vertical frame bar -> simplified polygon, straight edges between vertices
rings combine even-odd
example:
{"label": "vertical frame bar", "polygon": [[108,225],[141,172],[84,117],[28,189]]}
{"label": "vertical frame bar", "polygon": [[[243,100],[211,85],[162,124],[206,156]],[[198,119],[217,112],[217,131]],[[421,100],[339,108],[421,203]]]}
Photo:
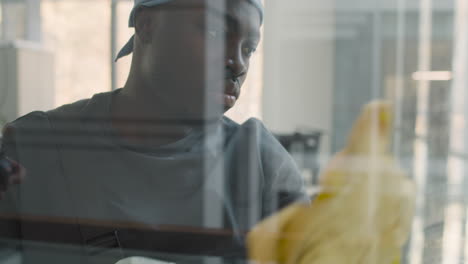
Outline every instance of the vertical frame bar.
{"label": "vertical frame bar", "polygon": [[[424,230],[425,222],[424,218],[425,206],[425,199],[427,178],[428,154],[428,144],[427,140],[429,123],[428,116],[428,112],[430,81],[426,80],[422,80],[418,82],[417,91],[417,105],[414,147],[413,172],[418,189],[418,192],[416,200],[415,217],[412,228],[410,250],[410,264],[423,264],[425,237]],[[432,0],[420,0],[419,40],[418,71],[431,71],[431,56],[432,24]]]}
{"label": "vertical frame bar", "polygon": [[41,15],[40,10],[41,0],[25,0],[26,7],[25,28],[25,39],[29,41],[37,42],[41,42],[42,37],[41,26]]}
{"label": "vertical frame bar", "polygon": [[374,10],[372,16],[372,20],[373,24],[372,29],[372,63],[373,67],[372,78],[372,95],[371,99],[376,99],[381,97],[382,91],[382,67],[381,63],[382,49],[382,40],[381,36],[382,28],[381,0],[374,0],[376,4],[375,3]]}
{"label": "vertical frame bar", "polygon": [[456,264],[460,262],[464,253],[465,261],[468,253],[468,243],[465,236],[465,252],[463,252],[463,231],[464,227],[463,220],[465,217],[465,209],[464,201],[466,194],[464,194],[464,186],[466,183],[466,165],[467,161],[465,157],[459,155],[467,152],[467,142],[465,138],[467,135],[466,119],[468,116],[468,107],[466,107],[466,92],[468,81],[466,74],[468,74],[467,62],[468,58],[468,38],[466,34],[468,33],[468,0],[456,0],[454,8],[454,32],[453,74],[454,78],[452,83],[451,92],[450,130],[449,133],[450,139],[449,154],[447,168],[447,179],[448,183],[447,198],[448,203],[445,212],[443,239],[442,264]]}
{"label": "vertical frame bar", "polygon": [[4,0],[0,0],[0,14],[1,18],[0,21],[0,29],[1,31],[0,40],[5,40],[6,28],[6,22],[4,21],[5,19],[6,13],[6,9],[5,5]]}
{"label": "vertical frame bar", "polygon": [[[213,65],[210,53],[211,50],[223,52],[223,58],[225,50],[220,48],[218,45],[224,46],[224,40],[211,38],[206,33],[205,60],[205,101],[204,105],[205,109],[205,136],[204,141],[205,149],[212,149],[217,153],[222,153],[222,140],[224,131],[213,131],[213,123],[216,123],[216,117],[223,113],[222,105],[212,104],[212,92],[220,88],[218,83],[214,83],[209,80],[216,80],[222,75],[224,80],[224,67],[218,67],[221,65]],[[224,165],[219,161],[214,161],[212,156],[208,151],[204,151],[204,166],[203,171],[205,179],[211,174],[216,176],[209,179],[211,182],[206,181],[204,193],[205,194],[204,203],[204,216],[203,223],[205,227],[216,228],[222,227],[223,221],[222,215],[223,209],[222,199],[224,180]],[[205,0],[205,4],[210,7],[224,12],[225,8],[225,1],[215,0]],[[213,12],[206,12],[205,25],[209,25],[219,20]],[[213,199],[213,194],[217,196],[216,199]]]}
{"label": "vertical frame bar", "polygon": [[117,9],[119,0],[110,0],[111,2],[111,26],[110,47],[111,51],[110,55],[111,71],[111,89],[112,91],[117,89],[117,66],[115,61],[115,57],[117,53],[117,37],[118,32],[117,25],[118,18]]}
{"label": "vertical frame bar", "polygon": [[2,6],[1,10],[2,14],[2,40],[12,40],[14,35],[11,29],[12,27],[11,19],[8,11],[9,9],[9,4],[7,0],[1,0],[0,1],[2,1]]}
{"label": "vertical frame bar", "polygon": [[405,38],[406,33],[405,29],[406,21],[406,0],[397,0],[397,15],[396,58],[396,67],[395,71],[396,75],[395,91],[394,96],[394,124],[395,128],[393,144],[393,149],[396,156],[401,159],[401,152],[400,148],[401,142],[402,120],[402,107],[403,91],[405,87],[404,83],[405,77],[405,60],[404,62],[405,54]]}
{"label": "vertical frame bar", "polygon": [[[225,70],[224,60],[220,62],[212,58],[219,56],[225,57],[225,39],[211,38],[209,34],[205,34],[205,73],[204,126],[205,134],[204,138],[203,165],[203,175],[204,179],[203,194],[203,226],[209,228],[222,228],[224,225],[224,196],[225,174],[223,154],[224,133],[224,129],[213,129],[214,126],[222,125],[216,119],[223,114],[223,109],[221,105],[213,103],[212,96],[212,92],[225,87],[218,87],[219,83],[211,81],[220,79],[224,80]],[[204,4],[208,7],[219,11],[225,14],[226,6],[225,0],[204,0]],[[205,27],[218,23],[219,19],[213,12],[206,12],[205,23]],[[222,259],[217,257],[204,257],[204,264],[222,264]],[[222,54],[213,54],[213,52],[219,52]],[[217,63],[224,63],[221,65],[214,65]]]}

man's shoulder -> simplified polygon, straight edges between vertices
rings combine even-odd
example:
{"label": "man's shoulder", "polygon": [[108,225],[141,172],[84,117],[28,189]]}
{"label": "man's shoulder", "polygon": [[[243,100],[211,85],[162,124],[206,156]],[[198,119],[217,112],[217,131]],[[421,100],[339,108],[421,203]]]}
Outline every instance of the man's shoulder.
{"label": "man's shoulder", "polygon": [[256,131],[264,133],[270,133],[261,120],[258,119],[253,117],[240,124],[237,122],[233,120],[228,117],[224,116],[223,118],[223,122],[225,126],[228,130],[243,130]]}
{"label": "man's shoulder", "polygon": [[239,143],[244,143],[250,145],[250,147],[256,146],[262,152],[269,152],[278,153],[282,155],[286,152],[280,143],[274,135],[265,125],[262,121],[256,118],[251,118],[240,124],[228,118],[225,118],[224,121],[228,135],[231,140],[240,141]]}
{"label": "man's shoulder", "polygon": [[257,138],[259,141],[259,143],[266,144],[275,143],[279,143],[276,139],[276,138],[273,134],[260,119],[256,118],[250,118],[241,124],[237,124],[237,129],[242,133],[248,134],[251,137]]}
{"label": "man's shoulder", "polygon": [[69,120],[73,120],[75,117],[78,118],[88,115],[92,112],[98,112],[100,107],[102,108],[101,102],[107,97],[111,96],[111,92],[101,93],[93,95],[91,98],[84,99],[68,104],[63,105],[54,109],[47,111],[35,111],[22,116],[6,125],[6,129],[28,127],[42,127],[50,123],[51,118],[60,120],[61,118]]}
{"label": "man's shoulder", "polygon": [[112,96],[113,92],[105,92],[103,93],[99,93],[95,94],[90,98],[80,100],[73,103],[63,105],[59,107],[52,110],[46,112],[47,115],[56,116],[82,116],[97,114],[104,112],[108,110],[108,106],[110,103],[110,99]]}

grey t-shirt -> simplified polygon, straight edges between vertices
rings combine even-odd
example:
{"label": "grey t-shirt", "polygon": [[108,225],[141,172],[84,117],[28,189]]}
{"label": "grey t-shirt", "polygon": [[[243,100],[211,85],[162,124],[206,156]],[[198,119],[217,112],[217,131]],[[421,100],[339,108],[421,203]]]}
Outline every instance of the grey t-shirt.
{"label": "grey t-shirt", "polygon": [[155,148],[134,145],[124,141],[116,135],[110,124],[110,105],[114,92],[94,95],[91,99],[84,100],[46,112],[33,112],[9,124],[5,130],[4,147],[7,155],[19,161],[28,171],[27,180],[18,188],[16,198],[17,209],[21,214],[51,217],[62,217],[111,221],[129,221],[155,225],[172,225],[194,227],[226,228],[239,232],[248,230],[259,221],[283,206],[294,201],[307,199],[301,177],[291,157],[259,120],[251,119],[241,125],[225,117],[201,129],[194,129],[184,138],[176,142]]}

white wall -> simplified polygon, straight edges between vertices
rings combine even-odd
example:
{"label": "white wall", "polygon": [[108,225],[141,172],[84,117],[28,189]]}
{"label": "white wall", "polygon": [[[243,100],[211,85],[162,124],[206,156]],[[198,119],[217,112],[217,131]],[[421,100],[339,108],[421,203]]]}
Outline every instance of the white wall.
{"label": "white wall", "polygon": [[[263,119],[267,126],[274,132],[287,133],[303,128],[312,128],[330,132],[332,123],[333,89],[335,26],[334,10],[333,1],[313,0],[268,0],[265,5],[266,10],[264,42],[264,66]],[[329,147],[329,139],[325,137],[321,149],[327,154]]]}
{"label": "white wall", "polygon": [[0,43],[0,127],[2,127],[6,121],[11,121],[20,116],[36,110],[51,110],[54,106],[55,91],[53,79],[54,73],[52,53],[33,43],[15,41],[17,42],[10,42]]}

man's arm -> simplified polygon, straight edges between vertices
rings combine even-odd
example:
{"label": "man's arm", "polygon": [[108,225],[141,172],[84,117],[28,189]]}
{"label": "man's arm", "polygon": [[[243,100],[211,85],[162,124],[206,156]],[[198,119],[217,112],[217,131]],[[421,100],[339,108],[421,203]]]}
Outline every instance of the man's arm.
{"label": "man's arm", "polygon": [[25,169],[17,162],[18,158],[17,159],[16,145],[14,139],[13,131],[12,127],[6,126],[3,130],[3,138],[0,138],[0,201],[4,198],[9,187],[14,184],[20,184],[25,176]]}
{"label": "man's arm", "polygon": [[17,189],[15,190],[14,185],[21,183],[25,175],[25,170],[19,163],[15,161],[17,158],[13,130],[11,127],[6,127],[3,131],[3,137],[0,141],[0,262],[18,260],[11,263],[20,263],[20,254],[18,254],[20,250],[21,236],[21,229],[18,217]]}
{"label": "man's arm", "polygon": [[260,132],[261,160],[264,177],[263,204],[263,218],[295,202],[310,202],[310,198],[307,194],[303,178],[295,162],[289,153],[265,126],[259,121],[255,120],[255,124]]}
{"label": "man's arm", "polygon": [[270,168],[268,170],[271,174],[267,174],[266,189],[264,193],[264,199],[263,217],[266,217],[294,203],[300,202],[301,203],[310,203],[311,200],[306,191],[305,184],[302,176],[294,161],[287,151],[285,149],[284,152],[276,153],[277,162],[269,164]]}
{"label": "man's arm", "polygon": [[278,193],[278,204],[279,210],[295,202],[310,202],[310,198],[307,194],[304,181],[302,176],[293,159],[288,153],[284,153],[283,162],[279,167],[276,174],[273,179],[272,186],[272,190]]}

